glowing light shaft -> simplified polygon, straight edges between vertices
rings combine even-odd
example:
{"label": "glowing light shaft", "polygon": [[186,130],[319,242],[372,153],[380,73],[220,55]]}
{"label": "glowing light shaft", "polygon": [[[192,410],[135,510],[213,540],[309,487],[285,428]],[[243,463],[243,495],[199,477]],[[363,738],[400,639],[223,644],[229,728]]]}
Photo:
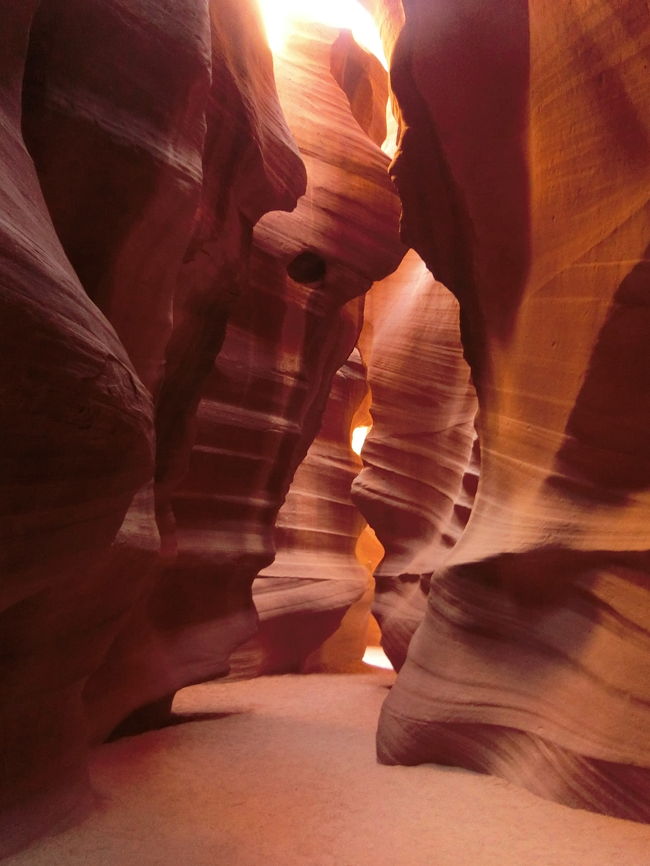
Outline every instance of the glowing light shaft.
{"label": "glowing light shaft", "polygon": [[371,426],[359,426],[352,431],[351,442],[352,450],[358,455],[360,455],[367,436],[371,429]]}
{"label": "glowing light shaft", "polygon": [[356,42],[375,55],[387,69],[387,64],[383,48],[376,25],[370,13],[354,0],[258,0],[260,9],[271,48],[276,55],[282,52],[295,20],[309,20],[335,27],[351,30]]}
{"label": "glowing light shaft", "polygon": [[375,646],[368,646],[363,657],[363,662],[374,667],[384,668],[382,669],[392,670],[393,666],[381,647]]}

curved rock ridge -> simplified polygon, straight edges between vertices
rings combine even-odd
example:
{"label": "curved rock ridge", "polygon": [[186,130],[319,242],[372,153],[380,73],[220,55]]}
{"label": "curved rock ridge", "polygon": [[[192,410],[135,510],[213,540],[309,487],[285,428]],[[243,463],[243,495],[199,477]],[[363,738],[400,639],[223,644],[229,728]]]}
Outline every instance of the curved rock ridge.
{"label": "curved rock ridge", "polygon": [[[36,165],[44,195],[58,235],[88,295],[113,324],[142,381],[152,392],[161,380],[164,351],[172,327],[172,305],[179,267],[188,244],[203,181],[202,160],[211,72],[208,4],[183,0],[173,9],[168,5],[156,12],[148,0],[43,0],[33,21],[25,80],[23,126],[26,143]],[[143,40],[142,27],[150,32]]]}
{"label": "curved rock ridge", "polygon": [[402,0],[358,0],[371,14],[377,25],[386,55],[390,59],[399,33],[404,23],[404,9]]}
{"label": "curved rock ridge", "polygon": [[439,568],[462,531],[471,503],[473,473],[465,478],[475,437],[476,396],[460,343],[458,302],[446,288],[435,281],[418,255],[410,250],[397,271],[372,287],[366,298],[364,326],[358,342],[368,370],[373,425],[362,452],[364,468],[353,484],[353,498],[386,551],[375,573],[376,588],[373,612],[382,629],[382,645],[396,669],[403,664],[410,639],[424,616],[431,573]]}
{"label": "curved rock ridge", "polygon": [[382,145],[387,135],[386,112],[389,92],[388,85],[388,76],[379,60],[356,43],[350,31],[343,30],[332,46],[330,68],[331,74],[348,97],[353,115],[361,127],[378,146]]}
{"label": "curved rock ridge", "polygon": [[408,658],[383,709],[378,734],[379,759],[389,762],[437,761],[497,774],[560,802],[637,820],[650,820],[650,595],[649,566],[650,468],[647,445],[650,405],[648,285],[648,78],[644,54],[648,41],[647,4],[638,0],[581,0],[573,4],[453,2],[404,1],[406,21],[393,55],[392,81],[402,112],[403,136],[394,172],[404,203],[404,234],[433,271],[460,298],[463,339],[480,401],[481,478],[468,527],[432,583],[425,619],[411,642]]}
{"label": "curved rock ridge", "polygon": [[[233,308],[222,349],[209,376],[198,413],[196,441],[191,454],[189,474],[173,497],[177,553],[165,572],[165,595],[155,613],[163,627],[191,634],[196,660],[188,653],[188,670],[209,652],[215,664],[214,674],[226,671],[234,634],[242,642],[254,633],[257,621],[249,590],[255,576],[274,559],[273,526],[295,472],[318,431],[334,376],[354,348],[361,325],[362,297],[374,280],[395,269],[404,253],[398,234],[399,201],[387,174],[388,159],[357,125],[346,97],[330,74],[331,47],[338,31],[307,24],[295,33],[282,57],[276,58],[275,71],[281,103],[307,169],[307,191],[292,214],[276,212],[265,215],[255,226],[248,281]],[[203,612],[213,603],[223,605],[224,619],[206,621]],[[178,603],[184,592],[197,602]],[[291,650],[279,646],[278,656]],[[294,641],[289,633],[282,641]]]}
{"label": "curved rock ridge", "polygon": [[[252,6],[239,2],[163,4],[94,0],[88,3],[28,2],[6,7],[0,62],[0,158],[4,180],[0,194],[0,288],[2,352],[2,572],[0,623],[3,711],[0,726],[0,850],[8,851],[78,815],[92,800],[85,772],[87,743],[101,739],[130,711],[187,683],[183,660],[189,649],[160,630],[154,615],[158,589],[159,538],[154,515],[154,413],[149,390],[160,384],[164,348],[170,334],[172,295],[187,297],[192,256],[203,256],[205,270],[191,284],[197,298],[229,298],[233,287],[221,271],[221,259],[245,269],[253,223],[265,210],[293,206],[304,188],[304,169],[282,116],[274,87],[271,57]],[[200,375],[191,374],[189,384],[200,390]],[[198,673],[213,673],[210,657]],[[36,165],[23,142],[21,125]],[[212,259],[201,251],[210,242]],[[206,618],[223,612],[205,609]],[[211,335],[213,353],[220,339]]]}
{"label": "curved rock ridge", "polygon": [[[371,582],[371,574],[356,558],[355,549],[365,522],[350,498],[351,485],[360,468],[360,461],[350,445],[352,419],[367,390],[365,371],[357,349],[335,374],[319,432],[297,470],[285,501],[278,515],[275,531],[276,556],[273,563],[261,571],[253,583],[253,598],[260,621],[257,634],[230,657],[230,673],[236,677],[299,671],[316,663],[310,657],[336,631],[348,609],[366,593]],[[355,624],[357,641],[350,635],[342,657],[334,652],[319,664],[340,667],[362,660],[367,626],[361,614]],[[370,604],[368,599],[364,607],[367,621]]]}
{"label": "curved rock ridge", "polygon": [[[142,593],[104,663],[86,689],[86,699],[98,724],[98,737],[109,731],[133,709],[133,717],[122,723],[116,733],[129,732],[160,723],[166,717],[175,689],[222,673],[226,656],[242,640],[238,624],[251,618],[248,582],[240,583],[236,568],[226,584],[214,585],[210,571],[215,559],[220,565],[218,521],[214,527],[216,539],[210,554],[189,544],[184,566],[196,556],[203,579],[180,584],[169,578],[179,564],[178,543],[172,497],[187,474],[195,434],[198,405],[223,342],[228,317],[247,280],[253,225],[265,211],[294,207],[306,184],[305,170],[281,110],[275,87],[272,61],[258,17],[249,6],[232,0],[209,5],[210,87],[204,107],[205,125],[200,196],[183,256],[175,265],[174,326],[166,352],[164,377],[157,391],[156,516],[161,538],[162,557],[150,592]],[[217,496],[222,480],[212,477],[209,495]]]}

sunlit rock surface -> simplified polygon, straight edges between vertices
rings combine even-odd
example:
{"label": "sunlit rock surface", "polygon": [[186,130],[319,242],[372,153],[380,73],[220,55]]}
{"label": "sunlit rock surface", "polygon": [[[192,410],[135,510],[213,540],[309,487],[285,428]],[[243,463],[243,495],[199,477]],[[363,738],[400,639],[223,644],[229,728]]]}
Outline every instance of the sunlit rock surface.
{"label": "sunlit rock surface", "polygon": [[[365,374],[357,349],[335,375],[319,432],[297,470],[286,499],[278,515],[275,532],[276,553],[274,562],[260,573],[253,584],[253,597],[260,620],[258,633],[230,657],[232,676],[249,676],[302,670],[306,664],[315,664],[310,658],[333,633],[352,604],[366,595],[371,579],[370,571],[355,557],[355,549],[365,522],[350,498],[351,485],[360,468],[360,461],[350,447],[350,433],[354,414],[367,389]],[[328,662],[340,668],[362,658],[368,625],[360,615],[354,627],[359,636],[355,645]],[[366,621],[370,610],[370,597],[364,605]]]}
{"label": "sunlit rock surface", "polygon": [[[226,669],[231,647],[222,636],[233,629],[243,641],[255,632],[256,622],[249,589],[256,574],[271,563],[274,553],[273,526],[293,476],[320,427],[332,380],[354,347],[361,326],[362,296],[373,282],[395,269],[405,251],[398,237],[399,202],[387,174],[388,159],[354,120],[348,99],[330,73],[331,49],[338,31],[306,24],[290,41],[283,56],[276,60],[276,78],[281,102],[307,169],[307,191],[292,214],[274,213],[263,216],[254,230],[249,280],[233,310],[222,349],[209,376],[198,413],[196,441],[191,456],[189,474],[173,497],[177,554],[164,575],[170,603],[160,615],[186,621],[187,631],[194,630],[194,645],[212,653]],[[290,658],[300,640],[300,616],[292,616],[295,637],[288,626],[275,651],[266,639],[267,658]],[[217,631],[210,621],[201,635],[201,617],[206,598],[233,599]],[[289,595],[278,603],[296,611],[304,583],[295,586],[296,602]],[[178,602],[189,587],[197,608]],[[303,607],[306,614],[317,613],[311,600]],[[352,557],[348,560],[353,573],[361,574]],[[328,631],[336,629],[337,616],[331,616]],[[342,538],[342,555],[349,544]],[[353,602],[356,590],[346,596]]]}
{"label": "sunlit rock surface", "polygon": [[[231,256],[244,271],[252,225],[265,210],[292,206],[304,188],[304,172],[276,99],[270,54],[249,4],[186,2],[176,6],[117,2],[62,3],[12,3],[3,16],[0,156],[3,164],[0,283],[2,344],[2,600],[0,611],[3,705],[0,729],[1,850],[7,850],[76,816],[91,800],[85,772],[86,743],[102,738],[130,711],[216,669],[211,656],[189,673],[183,661],[193,646],[176,639],[157,616],[159,539],[154,510],[154,412],[148,388],[158,390],[163,377],[163,355],[172,328],[171,297],[189,294],[187,272],[208,237],[214,242],[201,276],[194,275],[195,298],[229,296],[233,289],[217,262]],[[203,604],[203,617],[216,617],[222,612]],[[223,227],[237,224],[236,238]],[[219,337],[211,334],[213,356]]]}
{"label": "sunlit rock surface", "polygon": [[406,25],[393,55],[392,83],[401,106],[404,134],[395,173],[405,207],[405,237],[461,301],[463,335],[480,401],[481,480],[469,524],[442,571],[434,575],[425,621],[411,643],[408,659],[383,709],[378,736],[379,756],[384,762],[440,761],[498,774],[559,802],[635,819],[650,819],[650,601],[649,570],[650,466],[647,444],[650,410],[648,275],[648,145],[647,4],[641,0],[552,3],[405,0]]}
{"label": "sunlit rock surface", "polygon": [[378,59],[357,45],[350,31],[342,31],[331,47],[330,64],[331,74],[348,97],[352,114],[361,127],[376,144],[381,146],[387,134],[386,117],[386,110],[388,99],[388,81],[387,74]]}
{"label": "sunlit rock surface", "polygon": [[390,58],[396,41],[404,22],[404,5],[402,0],[358,0],[361,4],[371,13],[377,25],[387,58]]}
{"label": "sunlit rock surface", "polygon": [[[78,818],[92,804],[86,746],[160,720],[177,688],[228,670],[229,655],[257,627],[250,586],[274,555],[274,524],[297,468],[321,426],[336,372],[352,352],[362,325],[362,295],[396,268],[405,250],[397,239],[398,201],[379,147],[383,77],[379,66],[339,31],[301,27],[277,67],[279,87],[289,126],[279,106],[271,61],[254,4],[248,0],[6,0],[0,44],[0,848],[7,851]],[[576,0],[573,4],[521,0],[363,0],[378,17],[399,104],[403,141],[393,172],[403,199],[402,236],[458,299],[465,358],[470,362],[480,404],[480,475],[475,501],[478,447],[472,446],[467,369],[461,364],[453,299],[427,277],[385,283],[370,301],[362,345],[376,388],[375,425],[357,495],[387,545],[377,611],[397,665],[423,613],[379,726],[379,756],[386,762],[447,762],[503,776],[555,801],[647,821],[650,767],[649,420],[647,5],[643,0]],[[359,635],[368,599],[351,552],[360,517],[348,517],[343,495],[327,529],[347,520],[335,558],[351,567],[308,587],[303,574],[274,610],[291,609],[291,622],[265,648],[269,658],[325,668],[334,641]],[[299,617],[322,615],[318,644],[350,607],[339,631],[306,656]],[[283,560],[313,578],[289,520],[280,530]],[[452,380],[426,373],[422,346],[447,346]],[[420,442],[420,425],[438,394],[447,415]],[[414,383],[418,412],[396,383]],[[436,324],[436,340],[414,338]],[[433,571],[428,604],[420,588]]]}
{"label": "sunlit rock surface", "polygon": [[395,273],[373,286],[366,299],[364,327],[358,342],[368,370],[373,426],[363,449],[364,468],[354,483],[354,500],[377,534],[386,554],[376,571],[376,591],[373,611],[382,629],[382,646],[397,669],[403,664],[410,639],[424,616],[431,573],[439,568],[465,525],[469,508],[463,499],[473,491],[463,489],[463,479],[468,466],[475,433],[476,396],[460,343],[458,302],[446,288],[435,281],[418,255],[411,250]]}

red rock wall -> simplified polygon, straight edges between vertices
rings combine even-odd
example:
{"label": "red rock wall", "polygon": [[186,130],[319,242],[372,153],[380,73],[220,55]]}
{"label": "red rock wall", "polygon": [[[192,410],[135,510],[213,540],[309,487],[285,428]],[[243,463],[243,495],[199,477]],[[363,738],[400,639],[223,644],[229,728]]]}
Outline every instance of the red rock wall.
{"label": "red rock wall", "polygon": [[[249,583],[236,571],[219,581],[220,572],[201,545],[201,528],[188,527],[184,550],[180,550],[172,498],[189,471],[189,458],[196,433],[196,413],[216,356],[223,343],[227,321],[240,294],[246,291],[253,225],[265,211],[292,207],[305,186],[305,172],[277,100],[271,59],[257,18],[246,5],[233,1],[209,6],[210,86],[204,107],[205,127],[200,196],[182,260],[175,263],[174,326],[166,352],[164,377],[157,392],[156,518],[161,537],[162,561],[158,562],[151,591],[140,595],[103,665],[85,689],[92,717],[97,720],[96,737],[102,737],[132,710],[137,711],[119,731],[129,731],[159,723],[168,711],[176,688],[223,673],[230,651],[248,635],[253,619]],[[183,557],[201,563],[202,580],[179,583],[170,579]],[[212,524],[204,529],[212,551],[220,544],[219,526]],[[222,479],[210,478],[210,496],[221,489]]]}
{"label": "red rock wall", "polygon": [[382,146],[387,134],[386,111],[389,93],[387,74],[380,62],[356,43],[351,32],[343,30],[332,45],[330,56],[330,70],[333,77],[347,96],[353,116],[359,125],[378,146]]}
{"label": "red rock wall", "polygon": [[354,625],[358,640],[349,635],[348,642],[337,652],[335,648],[326,659],[316,660],[313,655],[336,630],[349,608],[365,594],[371,581],[371,574],[356,558],[355,549],[365,522],[350,498],[351,485],[360,468],[360,460],[351,449],[350,438],[353,417],[367,390],[365,371],[357,349],[335,374],[319,432],[297,470],[286,499],[279,512],[275,530],[276,553],[274,562],[260,572],[253,584],[253,597],[260,621],[257,634],[230,657],[231,674],[238,677],[303,670],[306,664],[342,668],[362,658],[370,604],[365,603],[365,620],[361,614]]}
{"label": "red rock wall", "polygon": [[570,4],[550,3],[405,0],[406,25],[393,55],[392,83],[401,107],[404,132],[394,172],[403,198],[405,237],[461,301],[463,337],[480,401],[481,480],[469,525],[443,569],[434,575],[426,618],[411,644],[408,659],[383,709],[378,736],[379,756],[385,762],[437,761],[495,773],[563,803],[647,821],[650,783],[649,556],[650,470],[646,440],[650,419],[648,349],[648,75],[643,51],[648,39],[647,5],[639,0],[582,0]]}
{"label": "red rock wall", "polygon": [[[91,801],[84,765],[87,743],[104,737],[124,715],[188,682],[184,656],[193,652],[155,619],[160,582],[153,490],[153,406],[139,375],[151,389],[164,380],[163,354],[172,329],[171,301],[229,306],[234,286],[224,276],[222,263],[245,270],[253,223],[270,208],[292,207],[304,187],[304,171],[277,103],[270,56],[255,16],[245,4],[186,2],[177,7],[115,2],[62,3],[13,3],[6,11],[0,61],[2,68],[0,157],[3,166],[0,289],[4,351],[1,358],[3,591],[0,612],[3,707],[0,733],[2,773],[0,800],[2,850],[9,850],[73,817]],[[193,370],[185,376],[190,390],[200,391],[206,354],[219,350],[219,323],[210,322],[197,360],[177,352]],[[208,654],[190,673],[195,678],[212,674],[215,660]],[[194,393],[178,410],[184,428],[198,397]],[[218,618],[223,611],[206,606],[202,616]],[[173,446],[187,449],[185,429]],[[177,310],[176,323],[191,330]]]}
{"label": "red rock wall", "polygon": [[[319,428],[333,378],[353,349],[361,326],[362,296],[372,283],[396,267],[404,251],[398,236],[399,202],[387,174],[388,159],[355,122],[346,95],[330,74],[331,48],[339,33],[325,28],[306,26],[290,41],[285,54],[275,62],[279,96],[307,169],[307,191],[294,212],[266,214],[255,227],[248,284],[233,309],[225,341],[208,380],[198,414],[197,433],[188,476],[174,496],[177,554],[164,573],[165,597],[156,614],[174,632],[192,633],[192,647],[207,648],[226,670],[234,632],[242,642],[256,631],[256,617],[250,598],[252,580],[274,557],[273,526],[295,472]],[[285,635],[267,639],[263,658],[250,663],[262,669],[292,655],[302,618],[317,615],[321,603],[292,601],[290,590],[279,604],[295,609]],[[218,599],[228,618],[206,622],[202,610],[208,598]],[[337,627],[338,609],[319,638]],[[185,606],[177,600],[188,587],[194,587]],[[249,663],[234,661],[234,670],[241,672]],[[237,589],[237,604],[223,606]],[[353,575],[358,567],[351,556],[348,563]],[[347,556],[344,538],[340,555]],[[352,603],[356,588],[347,597]]]}
{"label": "red rock wall", "polygon": [[[98,664],[107,641],[107,580],[100,566],[136,492],[152,477],[152,405],[112,327],[87,296],[64,253],[47,210],[34,167],[21,137],[21,97],[29,31],[36,4],[20,2],[5,8],[4,35],[0,51],[1,109],[0,159],[2,163],[0,250],[0,295],[3,350],[0,357],[2,449],[2,601],[0,608],[3,703],[0,742],[2,772],[0,837],[9,849],[87,803],[85,772],[85,734],[82,689],[86,678]],[[29,809],[29,828],[25,828],[23,807]]]}
{"label": "red rock wall", "polygon": [[364,468],[353,484],[354,500],[375,531],[386,553],[375,573],[376,588],[373,612],[382,629],[382,645],[396,669],[402,666],[412,635],[424,616],[431,574],[438,570],[462,531],[468,515],[467,505],[459,500],[464,492],[463,483],[475,436],[476,397],[460,342],[458,302],[446,288],[435,281],[418,255],[411,250],[395,273],[373,286],[366,299],[364,327],[358,342],[368,369],[373,426],[362,451]]}

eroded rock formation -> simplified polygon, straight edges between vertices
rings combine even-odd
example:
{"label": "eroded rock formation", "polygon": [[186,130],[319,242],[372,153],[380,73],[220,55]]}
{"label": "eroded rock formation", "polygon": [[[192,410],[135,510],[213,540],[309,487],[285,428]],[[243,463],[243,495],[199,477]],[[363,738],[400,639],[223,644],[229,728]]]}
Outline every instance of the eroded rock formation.
{"label": "eroded rock formation", "polygon": [[[244,268],[248,248],[231,235],[250,235],[253,222],[267,209],[292,206],[304,187],[304,172],[276,100],[270,54],[248,4],[188,2],[176,7],[114,2],[64,3],[53,2],[12,4],[5,12],[2,64],[2,305],[3,551],[0,625],[2,648],[2,850],[7,850],[71,817],[91,801],[84,767],[87,744],[102,737],[129,711],[184,684],[183,645],[161,651],[162,633],[151,611],[153,587],[160,587],[153,489],[153,405],[139,375],[153,390],[161,381],[164,348],[171,331],[171,305],[183,260],[188,268],[212,220],[213,257],[198,282],[214,296],[232,293],[215,260],[232,257]],[[225,117],[234,133],[230,146],[214,147],[214,139],[227,139]],[[36,165],[24,145],[21,124]],[[202,674],[214,668],[207,657]]]}
{"label": "eroded rock formation", "polygon": [[[246,286],[253,227],[264,211],[293,207],[305,186],[305,172],[277,100],[271,60],[259,22],[249,5],[234,2],[213,4],[208,7],[210,87],[206,94],[200,192],[183,256],[168,264],[175,278],[173,330],[166,348],[165,373],[156,394],[156,517],[161,539],[162,560],[157,561],[151,589],[138,598],[102,666],[85,689],[91,717],[97,720],[97,737],[102,737],[132,709],[138,712],[120,730],[127,731],[154,724],[167,713],[174,691],[183,685],[223,673],[228,654],[254,627],[249,584],[236,569],[224,578],[218,527],[206,546],[198,525],[194,536],[180,545],[172,498],[188,471],[190,451],[195,437],[197,408],[222,343],[231,309]],[[202,567],[202,581],[171,579],[193,559]]]}
{"label": "eroded rock formation", "polygon": [[[376,589],[373,611],[382,629],[382,645],[396,669],[403,664],[410,639],[424,616],[431,574],[437,570],[462,531],[468,515],[467,503],[459,501],[469,491],[462,488],[475,437],[476,397],[460,342],[458,302],[446,288],[435,281],[418,255],[411,250],[395,273],[373,286],[366,299],[364,327],[358,343],[368,369],[373,426],[363,449],[364,468],[355,481],[352,496],[385,549],[385,556],[375,573]],[[469,473],[464,485],[469,488]]]}
{"label": "eroded rock formation", "polygon": [[[260,581],[291,579],[265,598],[292,614],[278,617],[259,599],[264,628],[256,671],[277,665],[327,665],[314,646],[333,629],[366,580],[351,551],[362,522],[349,508],[346,436],[361,380],[338,372],[360,335],[364,293],[396,268],[405,250],[397,237],[398,200],[378,144],[384,134],[384,72],[344,33],[300,25],[277,66],[278,100],[271,59],[252,0],[21,0],[6,0],[0,58],[0,284],[2,471],[0,846],[6,851],[77,816],[92,803],[85,752],[131,714],[124,731],[160,718],[177,687],[226,672],[230,653],[257,628],[250,584],[274,556],[274,521],[324,416],[322,434],[302,467],[280,523],[280,560]],[[393,173],[403,202],[402,237],[458,300],[463,348],[478,393],[481,479],[475,500],[474,402],[458,341],[456,301],[410,255],[399,274],[372,289],[361,343],[374,393],[375,424],[356,498],[386,546],[376,605],[388,651],[403,668],[379,720],[378,753],[385,762],[439,761],[494,773],[563,803],[648,821],[650,761],[650,544],[648,229],[647,5],[641,0],[577,0],[570,4],[516,0],[363,0],[378,19],[389,55],[402,135]],[[306,488],[322,489],[314,524],[302,525]]]}
{"label": "eroded rock formation", "polygon": [[[204,600],[207,593],[232,594],[231,583],[248,588],[258,572],[271,563],[274,553],[273,527],[294,473],[318,431],[334,375],[353,350],[361,325],[363,295],[374,281],[396,268],[404,251],[398,236],[399,202],[387,174],[388,159],[354,120],[348,99],[330,73],[331,55],[338,33],[328,28],[306,25],[294,33],[276,67],[277,86],[287,118],[307,168],[308,188],[293,214],[274,213],[264,216],[255,227],[248,284],[234,308],[223,346],[206,385],[198,416],[197,435],[187,478],[173,497],[178,555],[166,572],[165,581],[169,581],[169,616],[196,617],[192,609],[182,613],[177,602],[182,587],[197,586],[191,597]],[[301,603],[299,590],[293,602],[286,586],[287,597],[276,602],[295,612],[283,625],[296,629],[272,649],[268,630],[275,627],[268,618],[261,640],[267,644],[258,666],[274,665],[273,656],[290,659],[306,618],[317,616],[320,601]],[[234,612],[242,639],[251,636],[256,625],[250,601],[247,611],[240,603]],[[334,629],[342,612],[342,598],[337,612],[320,623],[320,639]],[[353,584],[362,574],[341,537],[341,555],[348,560]],[[204,643],[213,654],[225,630],[211,632]],[[226,644],[221,661],[225,670],[232,645]],[[235,670],[247,667],[235,660]],[[347,603],[358,593],[353,588]]]}
{"label": "eroded rock formation", "polygon": [[[356,546],[365,523],[350,497],[351,485],[360,468],[360,460],[351,449],[350,438],[353,417],[367,390],[365,370],[356,349],[335,375],[320,430],[297,470],[285,502],[278,515],[275,532],[276,553],[274,562],[260,573],[253,584],[253,598],[260,620],[257,634],[230,657],[231,675],[246,676],[301,670],[315,662],[309,659],[335,631],[350,607],[364,596],[372,583],[370,571],[355,557]],[[328,663],[340,668],[364,655],[367,628],[361,614],[354,627],[358,637],[351,652],[347,647]],[[364,607],[367,620],[371,604],[368,597]],[[327,666],[328,660],[322,659],[319,664]]]}
{"label": "eroded rock formation", "polygon": [[464,0],[452,3],[405,0],[406,23],[393,55],[392,82],[402,112],[403,138],[394,171],[403,201],[405,237],[461,302],[463,339],[480,402],[481,479],[470,522],[443,569],[434,575],[425,620],[411,643],[409,657],[383,709],[377,740],[382,761],[450,763],[495,773],[561,802],[634,819],[650,819],[650,689],[649,473],[647,432],[650,421],[648,347],[648,149],[647,4],[638,0],[594,0],[564,4]]}

